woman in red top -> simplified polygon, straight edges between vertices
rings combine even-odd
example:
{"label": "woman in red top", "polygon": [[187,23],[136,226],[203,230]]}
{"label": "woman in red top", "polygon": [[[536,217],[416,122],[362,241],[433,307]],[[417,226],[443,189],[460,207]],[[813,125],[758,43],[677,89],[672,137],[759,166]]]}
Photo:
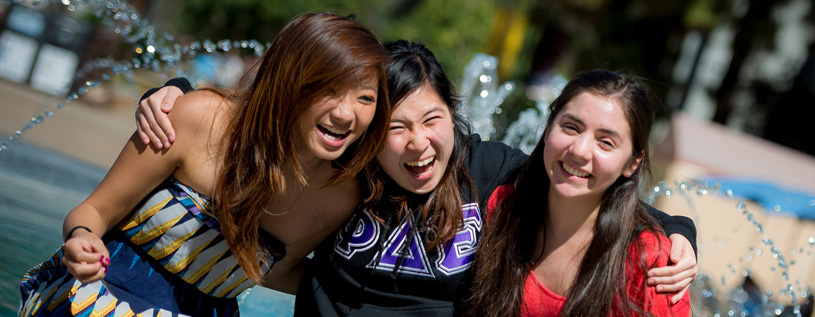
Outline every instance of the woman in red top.
{"label": "woman in red top", "polygon": [[491,198],[488,215],[487,234],[477,253],[473,292],[469,301],[472,315],[575,316],[690,315],[689,297],[687,293],[675,304],[670,301],[671,294],[657,293],[655,287],[647,285],[643,275],[648,269],[667,264],[671,245],[638,198],[639,181],[649,172],[648,140],[654,116],[654,108],[649,88],[635,77],[604,70],[594,70],[580,74],[565,87],[562,93],[550,106],[550,113],[545,132],[516,182],[497,189]]}

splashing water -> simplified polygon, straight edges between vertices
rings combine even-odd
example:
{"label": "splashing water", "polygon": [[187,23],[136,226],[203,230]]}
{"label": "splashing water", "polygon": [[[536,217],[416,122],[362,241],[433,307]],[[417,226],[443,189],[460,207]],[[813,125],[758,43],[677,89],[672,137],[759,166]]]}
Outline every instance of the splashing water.
{"label": "splashing water", "polygon": [[[62,6],[69,11],[86,11],[93,12],[94,16],[100,20],[102,25],[109,28],[115,33],[122,37],[124,43],[129,45],[131,53],[135,54],[132,59],[117,61],[107,58],[87,62],[75,73],[75,78],[81,78],[87,74],[97,71],[103,71],[97,79],[85,82],[54,107],[46,105],[19,129],[0,144],[0,152],[6,150],[10,143],[35,126],[53,117],[55,113],[95,87],[110,80],[114,76],[121,76],[131,83],[135,85],[135,69],[141,69],[161,73],[164,78],[172,76],[188,76],[181,62],[192,58],[202,52],[209,53],[228,52],[234,49],[250,50],[255,56],[260,56],[270,44],[263,44],[255,40],[221,40],[216,43],[210,40],[198,41],[185,45],[176,42],[172,35],[165,33],[159,35],[156,30],[146,19],[142,19],[137,10],[126,2],[119,0],[60,0],[42,0],[31,3],[35,6],[42,6],[45,10],[49,6]],[[3,0],[2,5],[9,6],[18,3],[23,4],[24,0]]]}
{"label": "splashing water", "polygon": [[[662,181],[650,191],[646,201],[652,204],[677,199],[688,208],[688,212],[698,226],[709,225],[712,218],[711,213],[718,213],[735,222],[737,232],[727,232],[728,227],[723,224],[717,229],[727,234],[716,236],[720,233],[702,229],[699,233],[699,251],[700,274],[693,286],[694,296],[701,300],[702,306],[695,309],[696,315],[729,316],[773,316],[784,315],[801,316],[801,306],[811,302],[812,286],[810,272],[815,256],[815,238],[806,236],[790,239],[788,231],[799,230],[795,225],[787,225],[789,218],[771,218],[763,211],[753,212],[752,208],[762,208],[739,199],[731,189],[722,190],[718,184],[708,184],[692,181],[679,183],[675,181],[672,185]],[[758,246],[749,246],[739,258],[722,262],[721,251],[739,257],[739,249],[745,239],[760,241]],[[709,204],[713,199],[735,207],[735,210],[699,210],[696,205]],[[712,240],[719,240],[714,249],[703,243]],[[788,252],[782,252],[780,244],[792,245]],[[732,247],[724,241],[729,234],[736,237],[730,240]],[[765,226],[762,221],[774,222],[773,226]],[[720,264],[725,270],[716,270]],[[770,227],[781,230],[768,231]],[[780,243],[775,237],[783,238]],[[809,276],[809,281],[801,279]],[[720,283],[712,283],[715,279]],[[706,218],[706,223],[700,223]],[[759,282],[764,289],[759,288]]]}
{"label": "splashing water", "polygon": [[473,132],[480,134],[484,140],[489,140],[496,131],[493,121],[493,115],[499,115],[503,112],[500,106],[508,95],[515,89],[515,83],[509,82],[499,86],[497,72],[498,58],[481,53],[477,53],[470,62],[466,65],[461,85],[465,115],[469,120],[472,126]]}

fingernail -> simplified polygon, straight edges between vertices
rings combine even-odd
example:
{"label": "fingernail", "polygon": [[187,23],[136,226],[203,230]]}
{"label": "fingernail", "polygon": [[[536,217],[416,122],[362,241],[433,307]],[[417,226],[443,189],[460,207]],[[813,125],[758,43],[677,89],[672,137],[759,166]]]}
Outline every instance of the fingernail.
{"label": "fingernail", "polygon": [[664,287],[662,286],[657,286],[657,291],[659,291],[659,292],[663,291]]}
{"label": "fingernail", "polygon": [[163,103],[161,106],[161,107],[163,110],[167,110],[168,109],[170,105],[167,103]]}
{"label": "fingernail", "polygon": [[167,142],[165,142],[164,145],[167,149],[168,148],[171,146],[169,141]]}
{"label": "fingernail", "polygon": [[105,258],[103,254],[100,258],[100,262],[103,262]]}
{"label": "fingernail", "polygon": [[654,284],[655,281],[652,279],[648,279],[647,282],[649,284]]}
{"label": "fingernail", "polygon": [[108,267],[103,267],[103,272],[107,273],[108,269]]}
{"label": "fingernail", "polygon": [[111,263],[109,258],[106,258],[105,261],[107,265],[111,265],[109,264]]}

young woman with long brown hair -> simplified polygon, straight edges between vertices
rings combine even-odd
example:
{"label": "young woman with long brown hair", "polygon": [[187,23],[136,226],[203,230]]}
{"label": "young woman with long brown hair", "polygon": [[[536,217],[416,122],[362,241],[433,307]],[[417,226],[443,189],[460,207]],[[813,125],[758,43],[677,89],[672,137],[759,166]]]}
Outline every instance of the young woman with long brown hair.
{"label": "young woman with long brown hair", "polygon": [[659,224],[646,210],[638,195],[639,185],[649,171],[648,141],[655,110],[649,89],[641,80],[631,76],[604,70],[595,70],[582,73],[568,83],[561,94],[550,106],[550,115],[543,135],[514,184],[502,186],[491,196],[485,239],[476,256],[473,292],[469,300],[471,316],[592,316],[689,315],[688,293],[678,303],[672,303],[670,294],[659,293],[646,283],[645,272],[651,268],[667,265],[670,246]]}
{"label": "young woman with long brown hair", "polygon": [[[367,167],[364,180],[366,200],[339,230],[316,249],[297,292],[295,315],[310,316],[408,314],[428,316],[447,316],[460,313],[460,302],[467,296],[472,258],[480,240],[485,207],[490,193],[497,187],[510,181],[526,160],[526,155],[499,142],[482,141],[477,135],[470,134],[467,122],[459,113],[459,102],[452,84],[432,52],[422,44],[401,40],[384,45],[392,58],[387,68],[390,101],[394,105],[386,144],[375,160]],[[661,212],[670,229],[693,227],[690,222],[675,221]],[[161,116],[160,102],[155,102],[139,111],[155,113],[157,118]],[[691,264],[680,268],[681,273],[695,269],[692,249],[687,255]],[[677,284],[679,289],[689,284],[686,279]],[[172,103],[160,94],[154,99]],[[696,237],[692,233],[686,233],[691,241]],[[147,129],[148,133],[164,133]]]}
{"label": "young woman with long brown hair", "polygon": [[263,57],[258,69],[239,88],[198,91],[180,98],[171,116],[177,133],[174,147],[161,150],[145,146],[135,133],[97,189],[66,216],[63,228],[66,244],[49,260],[28,271],[21,286],[23,298],[20,315],[179,315],[235,315],[238,307],[234,296],[258,282],[293,292],[297,280],[288,280],[299,261],[351,214],[362,198],[356,175],[372,160],[384,141],[390,112],[384,69],[389,57],[374,34],[351,18],[310,12],[296,17],[280,31]]}

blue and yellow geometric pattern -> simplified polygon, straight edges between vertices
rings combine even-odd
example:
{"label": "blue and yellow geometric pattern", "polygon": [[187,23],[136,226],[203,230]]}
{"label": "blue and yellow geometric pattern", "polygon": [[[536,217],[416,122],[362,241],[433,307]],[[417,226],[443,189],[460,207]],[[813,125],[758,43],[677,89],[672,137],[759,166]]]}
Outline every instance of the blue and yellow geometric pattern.
{"label": "blue and yellow geometric pattern", "polygon": [[[221,234],[219,224],[210,211],[211,201],[171,178],[166,181],[124,220],[103,238],[110,253],[111,264],[103,280],[87,284],[81,283],[73,278],[62,263],[63,251],[61,247],[49,260],[30,269],[24,277],[21,286],[23,301],[19,312],[20,316],[49,315],[97,316],[142,316],[231,315],[238,314],[236,296],[253,285],[238,265]],[[270,265],[263,267],[264,275],[275,261],[269,258]]]}

